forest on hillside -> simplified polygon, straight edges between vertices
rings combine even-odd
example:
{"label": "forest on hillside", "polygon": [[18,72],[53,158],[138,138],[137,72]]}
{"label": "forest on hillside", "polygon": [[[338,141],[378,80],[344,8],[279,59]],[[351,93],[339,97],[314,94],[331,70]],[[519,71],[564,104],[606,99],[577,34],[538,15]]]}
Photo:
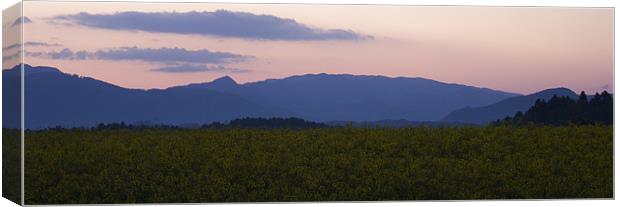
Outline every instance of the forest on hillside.
{"label": "forest on hillside", "polygon": [[514,116],[505,118],[505,119],[496,121],[494,124],[504,124],[513,125],[536,124],[557,125],[578,124],[576,125],[592,124],[603,124],[608,125],[613,124],[613,96],[604,90],[601,94],[597,93],[590,99],[582,91],[577,101],[565,96],[554,96],[547,101],[538,99],[530,109],[525,112],[517,112]]}

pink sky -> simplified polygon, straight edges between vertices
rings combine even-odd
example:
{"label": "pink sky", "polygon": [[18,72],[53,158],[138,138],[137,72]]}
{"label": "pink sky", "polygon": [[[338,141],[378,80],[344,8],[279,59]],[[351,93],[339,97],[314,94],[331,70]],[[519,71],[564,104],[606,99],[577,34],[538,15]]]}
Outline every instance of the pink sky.
{"label": "pink sky", "polygon": [[[34,22],[24,25],[25,42],[42,42],[62,45],[47,47],[27,47],[28,52],[57,52],[67,47],[73,51],[89,51],[125,47],[151,48],[174,47],[190,50],[207,50],[254,56],[251,60],[222,64],[226,67],[243,69],[248,72],[236,73],[217,71],[182,73],[153,72],[161,63],[138,60],[75,60],[29,57],[25,59],[27,64],[54,66],[65,72],[88,76],[128,88],[165,88],[170,86],[209,81],[228,74],[240,83],[310,73],[338,73],[416,77],[422,77],[445,82],[456,83],[526,94],[554,87],[567,87],[578,92],[584,90],[589,93],[604,90],[613,90],[613,8],[507,7],[433,6],[305,5],[210,4],[146,3],[39,2],[24,2],[24,14]],[[281,18],[291,19],[313,28],[350,30],[360,35],[371,35],[373,39],[338,40],[262,40],[234,37],[218,37],[210,35],[182,34],[107,29],[65,24],[52,21],[52,17],[83,12],[90,14],[112,14],[123,11],[164,12],[215,11],[221,9],[271,15]]]}

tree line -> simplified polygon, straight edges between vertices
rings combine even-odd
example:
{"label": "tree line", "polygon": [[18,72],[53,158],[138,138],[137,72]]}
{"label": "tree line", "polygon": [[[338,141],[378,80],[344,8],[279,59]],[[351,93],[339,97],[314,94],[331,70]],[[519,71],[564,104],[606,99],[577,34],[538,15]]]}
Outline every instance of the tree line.
{"label": "tree line", "polygon": [[[251,118],[247,117],[245,118],[235,119],[225,123],[219,122],[214,122],[209,124],[197,125],[189,125],[179,126],[158,124],[160,125],[132,124],[128,124],[124,122],[116,123],[102,123],[89,129],[95,130],[108,129],[143,129],[147,128],[170,129],[197,128],[263,128],[267,129],[278,128],[299,129],[308,128],[324,128],[329,127],[328,125],[321,123],[309,121],[299,118],[289,117],[291,118]],[[47,130],[61,130],[65,129],[59,126],[54,128],[50,128]]]}
{"label": "tree line", "polygon": [[566,96],[554,96],[547,101],[538,99],[532,107],[525,112],[518,111],[513,117],[508,116],[502,120],[497,120],[492,124],[499,125],[515,125],[536,124],[559,125],[564,125],[575,124],[580,125],[601,124],[608,125],[613,123],[613,96],[604,90],[601,94],[597,93],[590,98],[582,91],[578,99],[576,100]]}
{"label": "tree line", "polygon": [[286,128],[291,129],[314,128],[323,128],[328,127],[328,125],[321,123],[309,121],[300,118],[296,118],[290,117],[292,118],[244,118],[232,120],[228,124],[224,124],[219,122],[215,122],[207,125],[203,125],[203,128],[265,128]]}

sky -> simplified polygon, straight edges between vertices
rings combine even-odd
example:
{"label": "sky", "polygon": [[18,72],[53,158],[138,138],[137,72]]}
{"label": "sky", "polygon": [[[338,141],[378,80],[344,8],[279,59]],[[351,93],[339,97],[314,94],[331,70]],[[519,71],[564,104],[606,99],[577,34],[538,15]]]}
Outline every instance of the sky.
{"label": "sky", "polygon": [[[444,82],[462,84],[524,94],[556,87],[567,87],[577,92],[584,91],[588,93],[613,90],[613,8],[521,7],[444,6],[340,5],[248,4],[182,3],[57,2],[25,1],[24,6],[24,25],[13,25],[13,20],[4,20],[3,28],[24,27],[25,62],[32,65],[54,66],[67,73],[91,77],[124,87],[150,89],[210,81],[226,75],[241,83],[313,73],[380,75],[392,77],[422,77]],[[19,47],[10,48],[5,41],[3,51],[6,56],[19,51]]]}

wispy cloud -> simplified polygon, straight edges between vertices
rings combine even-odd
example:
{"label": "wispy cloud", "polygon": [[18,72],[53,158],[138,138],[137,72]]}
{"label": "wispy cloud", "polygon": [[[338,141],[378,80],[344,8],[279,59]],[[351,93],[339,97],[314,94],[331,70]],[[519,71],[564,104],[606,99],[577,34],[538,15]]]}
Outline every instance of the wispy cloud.
{"label": "wispy cloud", "polygon": [[119,12],[111,14],[92,14],[83,12],[77,14],[56,16],[51,20],[70,23],[89,27],[116,30],[129,30],[151,32],[204,35],[220,37],[228,37],[265,40],[348,40],[371,39],[371,36],[362,35],[347,29],[324,29],[312,27],[298,22],[293,19],[282,18],[271,15],[258,15],[246,12],[236,12],[224,10],[218,10],[214,12],[150,12]]}
{"label": "wispy cloud", "polygon": [[[29,47],[59,47],[63,45],[56,43],[50,43],[40,42],[30,41],[28,42],[24,42],[24,44],[16,43],[2,48],[3,54],[3,58],[2,56],[3,61],[8,61],[13,60],[20,57],[21,53],[24,52],[24,55],[29,56],[40,56],[44,53],[38,52],[30,52],[24,48]],[[14,49],[18,49],[20,50],[13,52],[15,53],[10,53],[8,52]]]}
{"label": "wispy cloud", "polygon": [[[25,42],[23,45],[24,47],[29,46],[37,46],[46,47],[50,47],[63,46],[60,44],[54,43],[36,42],[32,41],[34,42]],[[18,48],[23,44],[17,43],[16,44],[12,44],[8,46],[2,48],[3,52],[4,51]]]}
{"label": "wispy cloud", "polygon": [[148,62],[171,63],[209,63],[213,64],[222,63],[228,63],[241,62],[254,58],[250,56],[243,55],[225,52],[215,52],[204,49],[200,50],[189,50],[182,48],[167,48],[167,47],[152,49],[154,48],[123,47],[118,48],[106,49],[98,50],[93,52],[89,51],[73,51],[69,48],[65,48],[61,51],[32,53],[26,54],[30,56],[55,59],[82,60],[92,59],[105,60],[139,60]]}
{"label": "wispy cloud", "polygon": [[22,51],[21,50],[14,53],[9,54],[5,53],[3,53],[2,60],[4,61],[8,61],[13,60],[19,57],[20,57],[20,55]]}
{"label": "wispy cloud", "polygon": [[167,72],[174,73],[179,72],[183,73],[194,72],[221,72],[236,73],[249,72],[249,70],[227,67],[226,64],[244,62],[255,58],[252,56],[243,55],[225,52],[217,52],[204,49],[200,50],[189,50],[182,48],[149,48],[127,47],[119,47],[121,48],[104,49],[93,51],[73,51],[69,48],[65,48],[59,51],[45,52],[25,52],[26,56],[42,58],[68,60],[103,60],[118,61],[135,60],[153,63],[162,66],[151,70],[152,72]]}
{"label": "wispy cloud", "polygon": [[154,72],[178,73],[183,73],[204,72],[210,72],[233,73],[240,73],[251,72],[248,70],[242,69],[223,66],[224,65],[205,65],[185,64],[181,64],[175,65],[166,66],[150,70]]}

